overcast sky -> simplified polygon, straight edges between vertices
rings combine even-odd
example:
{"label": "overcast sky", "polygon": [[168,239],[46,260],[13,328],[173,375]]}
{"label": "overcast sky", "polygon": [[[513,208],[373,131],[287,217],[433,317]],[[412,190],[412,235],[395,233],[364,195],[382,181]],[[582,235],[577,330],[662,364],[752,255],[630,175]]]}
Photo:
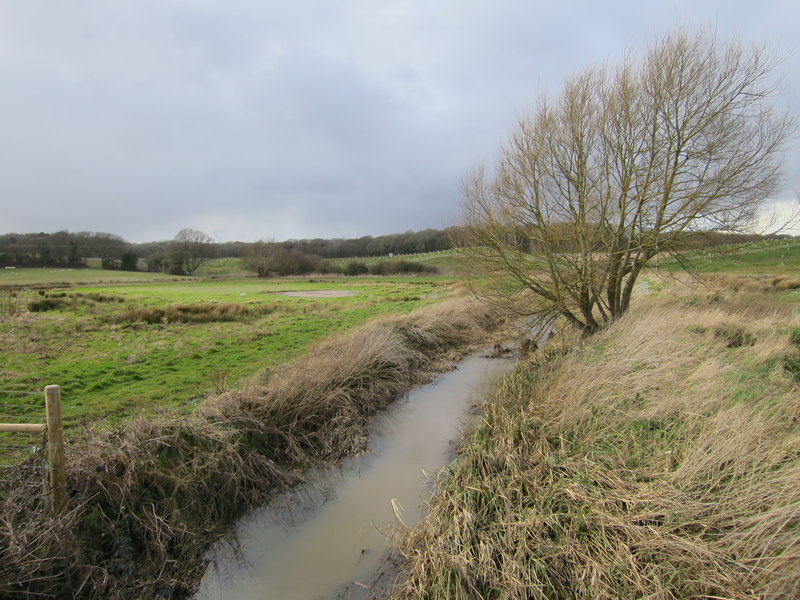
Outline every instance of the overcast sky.
{"label": "overcast sky", "polygon": [[[627,47],[638,54],[660,34],[679,25],[716,29],[718,36],[780,44],[786,93],[782,99],[800,113],[800,47],[797,41],[800,7],[798,0],[581,1],[501,0],[314,1],[232,0],[0,0],[0,233],[67,230],[112,232],[134,242],[168,239],[184,226],[204,230],[218,241],[375,235],[451,225],[459,220],[459,181],[478,160],[491,161],[517,116],[543,91],[556,91],[566,77],[591,63],[618,61]],[[782,198],[792,198],[800,188],[800,144],[795,141],[787,154]]]}

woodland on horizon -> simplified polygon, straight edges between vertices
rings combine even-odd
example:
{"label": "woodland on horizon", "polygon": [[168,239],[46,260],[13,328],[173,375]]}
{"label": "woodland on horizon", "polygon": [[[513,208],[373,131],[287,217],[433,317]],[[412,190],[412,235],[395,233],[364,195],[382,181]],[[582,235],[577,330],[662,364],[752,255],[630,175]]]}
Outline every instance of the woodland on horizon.
{"label": "woodland on horizon", "polygon": [[[0,267],[56,267],[79,268],[86,267],[88,258],[100,259],[104,269],[137,270],[139,260],[145,261],[148,270],[161,271],[169,261],[170,250],[176,240],[167,240],[132,244],[117,234],[102,232],[71,232],[63,230],[52,233],[9,233],[0,235]],[[363,236],[359,238],[320,238],[269,242],[285,250],[325,259],[410,254],[446,250],[451,248],[450,236],[452,228],[440,229],[429,229],[377,236]],[[213,258],[236,258],[244,256],[248,248],[264,242],[211,242],[204,243]]]}

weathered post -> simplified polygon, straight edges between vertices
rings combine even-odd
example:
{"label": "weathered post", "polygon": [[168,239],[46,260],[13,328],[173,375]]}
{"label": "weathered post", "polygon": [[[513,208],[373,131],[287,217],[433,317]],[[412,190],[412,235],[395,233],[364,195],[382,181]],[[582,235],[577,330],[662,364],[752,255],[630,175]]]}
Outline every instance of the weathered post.
{"label": "weathered post", "polygon": [[56,385],[45,386],[46,417],[48,446],[50,479],[53,511],[57,514],[62,512],[66,508],[67,494],[66,477],[60,391],[60,386]]}

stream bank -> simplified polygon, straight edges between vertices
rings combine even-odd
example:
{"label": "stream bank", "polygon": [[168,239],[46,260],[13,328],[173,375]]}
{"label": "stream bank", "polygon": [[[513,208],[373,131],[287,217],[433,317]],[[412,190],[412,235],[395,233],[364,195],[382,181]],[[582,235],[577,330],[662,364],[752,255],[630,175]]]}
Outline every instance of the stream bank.
{"label": "stream bank", "polygon": [[470,426],[469,407],[482,400],[498,377],[512,368],[515,361],[509,358],[488,358],[476,354],[466,358],[453,370],[436,378],[434,382],[415,388],[375,418],[371,426],[371,452],[330,469],[317,471],[309,481],[242,520],[236,528],[235,535],[212,552],[211,563],[194,600],[221,600],[228,597],[243,600],[307,600],[311,598],[365,598],[386,554],[392,548],[388,536],[397,524],[412,526],[422,517],[422,505],[429,495],[429,478],[446,464],[465,427]]}
{"label": "stream bank", "polygon": [[299,480],[298,473],[362,453],[367,447],[370,417],[434,371],[444,370],[477,344],[485,344],[492,335],[499,336],[497,316],[474,302],[460,299],[435,304],[407,316],[381,319],[309,349],[308,354],[283,370],[255,379],[251,386],[209,400],[191,415],[180,417],[174,414],[126,422],[111,430],[88,429],[83,437],[70,444],[66,450],[69,505],[63,514],[53,516],[43,497],[18,493],[24,486],[40,485],[38,472],[24,463],[14,475],[22,482],[18,488],[3,489],[0,524],[0,598],[53,597],[97,599],[190,598],[205,570],[202,558],[212,543],[246,512],[263,505]]}

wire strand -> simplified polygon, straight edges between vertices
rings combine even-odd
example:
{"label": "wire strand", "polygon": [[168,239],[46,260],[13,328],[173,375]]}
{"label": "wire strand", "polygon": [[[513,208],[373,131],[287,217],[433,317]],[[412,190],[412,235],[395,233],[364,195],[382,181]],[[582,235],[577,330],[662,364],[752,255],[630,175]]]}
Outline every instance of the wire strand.
{"label": "wire strand", "polygon": [[36,444],[26,444],[22,445],[8,444],[0,444],[0,449],[34,449],[38,447]]}

